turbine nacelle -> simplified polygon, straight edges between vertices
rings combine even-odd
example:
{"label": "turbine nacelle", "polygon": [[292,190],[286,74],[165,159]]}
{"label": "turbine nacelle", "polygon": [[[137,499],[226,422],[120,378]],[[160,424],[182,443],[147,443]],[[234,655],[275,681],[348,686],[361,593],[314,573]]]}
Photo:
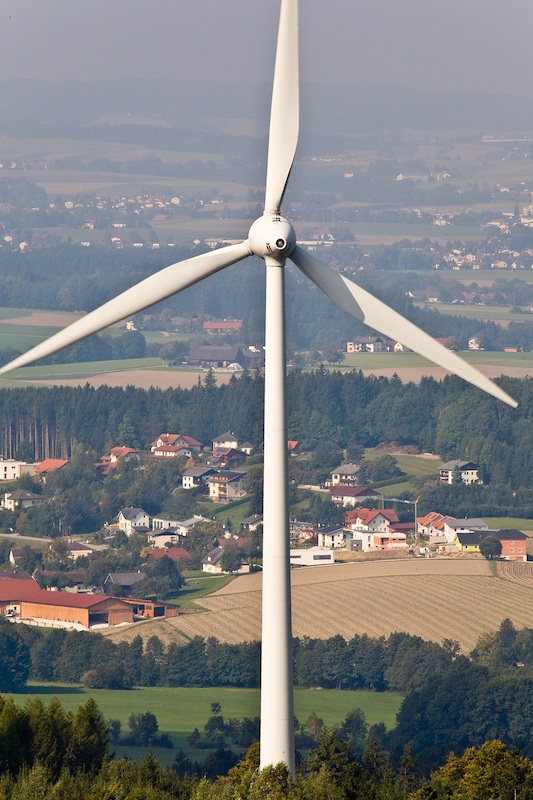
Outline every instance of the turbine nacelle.
{"label": "turbine nacelle", "polygon": [[249,230],[248,243],[253,253],[263,259],[269,257],[283,261],[290,256],[296,245],[296,235],[293,227],[287,219],[278,214],[266,213],[254,222]]}

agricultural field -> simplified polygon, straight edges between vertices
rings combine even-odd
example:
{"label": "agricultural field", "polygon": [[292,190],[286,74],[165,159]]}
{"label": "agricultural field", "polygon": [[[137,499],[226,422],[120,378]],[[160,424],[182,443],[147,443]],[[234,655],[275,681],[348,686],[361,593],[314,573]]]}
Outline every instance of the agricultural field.
{"label": "agricultural field", "polygon": [[[40,684],[30,683],[24,692],[12,695],[18,703],[23,703],[35,696],[40,697],[46,705],[56,695],[65,709],[74,712],[92,696],[106,719],[120,719],[124,736],[128,733],[127,721],[132,713],[152,712],[156,716],[160,731],[169,733],[174,744],[174,750],[157,749],[158,759],[170,764],[181,747],[190,758],[202,760],[206,754],[206,750],[189,750],[187,737],[196,727],[201,731],[211,713],[211,703],[219,702],[225,718],[259,717],[260,697],[259,690],[226,688],[193,688],[141,687],[131,690],[118,691],[102,690],[86,690],[76,685],[64,684]],[[305,721],[313,710],[329,726],[340,724],[348,712],[355,708],[361,708],[370,724],[382,722],[390,729],[394,727],[396,716],[403,698],[401,694],[390,692],[376,693],[368,691],[323,690],[319,691],[296,689],[294,694],[295,714],[300,721]],[[130,758],[140,754],[138,749],[118,745],[114,748],[118,756],[126,753]]]}
{"label": "agricultural field", "polygon": [[[485,559],[459,556],[452,558],[404,558],[395,560],[365,561],[329,566],[296,569],[292,571],[293,635],[326,638],[339,634],[347,638],[365,633],[371,636],[387,636],[396,631],[403,631],[440,643],[445,639],[458,640],[463,653],[469,653],[482,634],[498,628],[503,618],[509,617],[517,627],[530,626],[533,615],[533,595],[529,587],[533,580],[533,564],[524,564],[520,578],[511,580],[505,569],[494,573]],[[222,641],[239,642],[260,639],[261,574],[238,576],[222,589],[196,603],[205,613],[184,614],[164,621],[166,642],[173,629],[177,637],[214,636]],[[145,638],[158,633],[158,620],[143,623],[138,632]],[[120,641],[121,631],[111,629],[103,634]]]}
{"label": "agricultural field", "polygon": [[450,316],[456,316],[474,319],[482,321],[491,321],[504,327],[508,326],[509,322],[533,322],[533,317],[529,314],[512,312],[511,307],[505,306],[473,305],[454,303],[438,303],[418,302],[414,304],[419,307],[437,311]]}

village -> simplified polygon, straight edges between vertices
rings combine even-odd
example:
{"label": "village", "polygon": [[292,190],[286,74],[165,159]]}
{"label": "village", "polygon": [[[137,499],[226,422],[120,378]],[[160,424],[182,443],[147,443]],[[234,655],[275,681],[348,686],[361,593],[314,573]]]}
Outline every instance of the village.
{"label": "village", "polygon": [[[241,574],[261,570],[262,513],[242,515],[237,526],[195,511],[186,519],[148,513],[141,507],[122,507],[97,536],[72,536],[59,529],[55,538],[25,543],[25,536],[13,532],[0,577],[0,613],[10,621],[86,630],[175,616],[181,612],[176,587],[184,583],[153,583],[155,573],[175,579],[195,566],[208,576]],[[518,529],[493,529],[481,518],[457,518],[434,511],[418,516],[418,502],[413,500],[414,515],[401,521],[395,508],[384,507],[387,500],[376,486],[360,484],[361,463],[346,462],[331,470],[323,485],[309,487],[338,510],[340,522],[328,524],[290,518],[290,564],[297,569],[371,558],[494,558],[527,562],[526,535]],[[248,508],[251,488],[246,471],[260,466],[252,444],[227,431],[216,437],[208,447],[187,434],[161,433],[146,451],[117,445],[102,455],[93,469],[104,479],[125,469],[140,470],[148,462],[162,461],[182,464],[177,492],[194,494],[200,510],[202,500],[229,509]],[[51,474],[68,467],[69,460],[49,458],[37,463],[13,459],[0,459],[0,480],[7,484],[44,485]],[[0,514],[9,512],[11,521],[36,506],[46,506],[47,496],[26,488],[15,488],[1,494]],[[91,580],[91,566],[118,544],[139,554],[138,567],[101,573],[100,585]],[[439,466],[438,483],[468,486],[482,483],[476,463],[454,459]],[[299,442],[288,441],[289,460],[300,456]],[[194,541],[197,549],[200,536],[202,552],[190,552]]]}

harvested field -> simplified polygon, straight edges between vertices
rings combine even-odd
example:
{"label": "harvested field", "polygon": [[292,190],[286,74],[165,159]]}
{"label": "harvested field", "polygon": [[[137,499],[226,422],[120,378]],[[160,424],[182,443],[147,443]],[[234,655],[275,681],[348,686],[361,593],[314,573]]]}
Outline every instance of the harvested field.
{"label": "harvested field", "polygon": [[[464,653],[469,652],[482,634],[497,629],[504,618],[509,617],[517,627],[530,626],[533,613],[533,565],[523,564],[500,565],[500,571],[494,576],[488,562],[480,558],[459,558],[446,559],[404,559],[393,561],[363,562],[292,570],[293,635],[326,638],[338,634],[346,637],[366,633],[374,637],[404,631],[439,643],[446,639],[458,640]],[[186,614],[160,622],[155,620],[135,629],[144,639],[164,630],[165,640],[175,631],[176,641],[198,635],[235,643],[260,638],[261,574],[242,575],[216,593],[200,600],[203,613]],[[109,635],[119,642],[122,631],[110,631]]]}
{"label": "harvested field", "polygon": [[[90,377],[45,379],[32,381],[32,385],[47,386],[45,385],[82,386],[88,384],[96,388],[104,385],[113,387],[134,386],[138,388],[147,389],[152,387],[161,389],[176,388],[189,389],[197,385],[199,377],[202,382],[206,375],[206,371],[188,371],[170,370],[166,368],[161,370],[151,369],[135,369],[97,374]],[[229,373],[213,373],[217,384],[226,384],[233,376]]]}

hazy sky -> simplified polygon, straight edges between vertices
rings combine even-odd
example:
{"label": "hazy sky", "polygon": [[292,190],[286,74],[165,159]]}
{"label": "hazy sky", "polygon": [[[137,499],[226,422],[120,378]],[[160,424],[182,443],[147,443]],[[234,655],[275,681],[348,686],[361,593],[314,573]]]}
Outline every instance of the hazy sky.
{"label": "hazy sky", "polygon": [[[266,80],[271,73],[279,0],[72,0],[2,0],[0,7],[0,80],[23,78],[68,79],[156,78],[242,80]],[[394,84],[423,89],[495,92],[533,97],[531,41],[533,37],[533,2],[524,0],[300,0],[301,80]]]}

